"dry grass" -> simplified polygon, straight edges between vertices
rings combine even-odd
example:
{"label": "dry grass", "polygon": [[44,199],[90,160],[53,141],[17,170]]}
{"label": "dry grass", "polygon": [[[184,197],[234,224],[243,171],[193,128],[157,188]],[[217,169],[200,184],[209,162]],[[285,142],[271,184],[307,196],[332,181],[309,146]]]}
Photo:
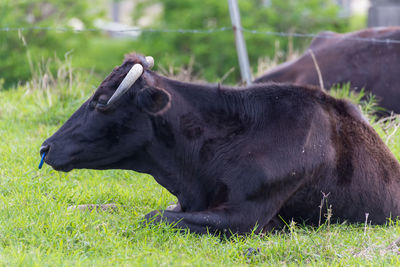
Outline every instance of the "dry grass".
{"label": "dry grass", "polygon": [[301,56],[301,52],[297,50],[294,50],[293,47],[292,39],[290,37],[288,47],[289,47],[287,52],[285,52],[280,48],[280,44],[279,40],[275,41],[275,50],[274,57],[270,58],[271,57],[263,57],[259,58],[257,62],[257,66],[256,70],[252,73],[254,77],[258,77],[262,75],[266,72],[277,66],[283,62],[290,61],[295,59]]}
{"label": "dry grass", "polygon": [[194,57],[191,57],[189,64],[185,66],[177,67],[170,65],[167,68],[161,65],[158,65],[159,72],[163,75],[164,75],[172,79],[175,79],[184,82],[206,82],[205,80],[201,79],[199,74],[195,74],[193,70],[194,65],[195,61]]}

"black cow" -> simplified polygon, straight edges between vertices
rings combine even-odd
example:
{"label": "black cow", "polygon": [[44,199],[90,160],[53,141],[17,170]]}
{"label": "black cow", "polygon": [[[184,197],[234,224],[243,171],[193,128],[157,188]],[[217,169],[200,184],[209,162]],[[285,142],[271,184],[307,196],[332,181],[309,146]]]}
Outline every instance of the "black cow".
{"label": "black cow", "polygon": [[[400,27],[390,27],[388,28],[373,28],[345,34],[339,34],[331,32],[324,32],[319,34],[312,42],[309,48],[314,52],[323,80],[324,86],[329,89],[334,85],[350,82],[353,90],[359,91],[364,87],[366,92],[370,92],[377,96],[380,105],[388,111],[393,111],[400,114],[400,78],[398,71],[400,64]],[[285,82],[294,83],[302,85],[320,85],[316,68],[311,55],[308,51],[296,60],[284,63],[268,71],[260,77],[254,80],[256,83],[265,82]],[[394,40],[398,43],[390,42],[386,43],[386,40]]]}
{"label": "black cow", "polygon": [[145,218],[174,223],[180,228],[188,228],[193,232],[246,233],[258,226],[256,231],[268,231],[285,221],[293,220],[318,225],[322,192],[329,194],[328,202],[332,207],[334,221],[364,222],[367,212],[372,223],[383,224],[388,217],[396,218],[400,213],[400,165],[392,154],[355,106],[346,101],[333,98],[318,89],[304,86],[269,84],[256,85],[246,88],[231,88],[218,85],[205,85],[179,82],[159,75],[151,71],[145,57],[131,53],[101,84],[92,97],[87,100],[55,134],[44,142],[40,154],[46,153],[45,162],[57,170],[69,171],[75,168],[106,169],[126,169],[151,174],[163,186],[176,196],[181,207],[172,211],[155,211],[148,214]]}

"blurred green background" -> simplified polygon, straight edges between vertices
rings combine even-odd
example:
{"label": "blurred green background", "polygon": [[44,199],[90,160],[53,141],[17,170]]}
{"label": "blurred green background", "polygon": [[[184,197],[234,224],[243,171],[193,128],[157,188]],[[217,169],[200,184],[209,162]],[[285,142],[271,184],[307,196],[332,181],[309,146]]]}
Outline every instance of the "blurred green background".
{"label": "blurred green background", "polygon": [[[0,7],[0,46],[0,88],[7,90],[27,81],[36,73],[45,68],[53,72],[57,71],[55,59],[63,59],[67,54],[75,71],[92,72],[100,79],[110,72],[114,66],[121,63],[124,54],[134,51],[155,57],[157,67],[185,66],[192,62],[193,73],[198,75],[210,82],[218,82],[225,74],[230,73],[224,83],[237,83],[240,79],[233,32],[227,31],[207,34],[143,32],[135,37],[117,35],[106,31],[99,24],[99,18],[105,26],[120,11],[112,9],[119,4],[110,0],[0,0]],[[365,17],[347,15],[334,0],[238,0],[244,28],[265,31],[276,31],[306,33],[316,33],[327,30],[342,32],[354,30],[365,26]],[[142,28],[161,29],[211,29],[231,26],[227,1],[219,0],[187,0],[183,1],[169,0],[160,1],[154,0],[132,0],[132,9],[129,13],[129,27],[137,25]],[[245,33],[246,40],[251,66],[255,72],[259,58],[274,58],[284,62],[287,54],[296,51],[302,51],[311,41],[307,38],[292,38],[260,34]],[[36,29],[32,29],[33,26],[69,29],[71,31]],[[3,30],[7,27],[12,28],[26,28],[19,30]],[[80,28],[83,32],[75,32]],[[101,29],[95,31],[89,29]]]}

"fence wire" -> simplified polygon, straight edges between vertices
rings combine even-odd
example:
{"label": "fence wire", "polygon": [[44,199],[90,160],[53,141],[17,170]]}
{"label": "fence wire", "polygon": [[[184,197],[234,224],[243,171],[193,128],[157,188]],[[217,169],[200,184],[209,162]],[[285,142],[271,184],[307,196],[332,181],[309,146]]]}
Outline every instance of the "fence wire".
{"label": "fence wire", "polygon": [[[100,29],[96,28],[78,29],[63,27],[51,27],[31,26],[29,27],[4,27],[0,28],[0,32],[36,31],[34,30],[43,31],[68,32],[80,33],[91,32],[118,33],[123,33],[136,32],[140,33],[144,32],[159,33],[170,33],[193,34],[212,34],[222,32],[232,31],[232,27],[224,27],[209,29],[168,29],[146,28],[134,28],[115,30]],[[261,35],[285,37],[304,38],[333,39],[348,40],[364,42],[370,42],[378,44],[400,44],[400,40],[390,39],[365,38],[361,37],[352,37],[344,35],[325,35],[309,33],[285,32],[280,32],[256,30],[241,28],[244,33]]]}

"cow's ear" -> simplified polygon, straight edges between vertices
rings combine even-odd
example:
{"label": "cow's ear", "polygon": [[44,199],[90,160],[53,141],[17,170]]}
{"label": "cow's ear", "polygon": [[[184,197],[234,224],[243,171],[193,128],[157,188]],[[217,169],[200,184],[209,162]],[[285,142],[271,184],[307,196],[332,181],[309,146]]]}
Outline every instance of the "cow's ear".
{"label": "cow's ear", "polygon": [[156,115],[161,114],[170,108],[171,96],[166,90],[158,87],[147,87],[142,89],[136,94],[135,101],[137,106],[144,111],[151,114]]}

